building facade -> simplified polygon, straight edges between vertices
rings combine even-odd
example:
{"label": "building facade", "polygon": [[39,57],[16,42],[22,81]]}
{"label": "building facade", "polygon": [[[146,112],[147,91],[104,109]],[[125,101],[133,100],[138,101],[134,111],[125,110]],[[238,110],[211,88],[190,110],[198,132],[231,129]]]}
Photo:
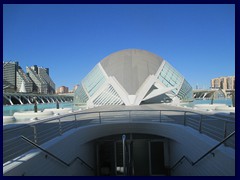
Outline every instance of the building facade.
{"label": "building facade", "polygon": [[110,55],[105,58],[95,66],[89,74],[83,79],[75,92],[74,101],[75,105],[81,106],[92,107],[106,105],[135,105],[151,103],[156,103],[177,101],[175,102],[184,101],[188,101],[192,100],[192,87],[178,71],[166,61],[160,57],[147,51],[135,49],[130,49],[117,52]]}
{"label": "building facade", "polygon": [[3,90],[9,92],[15,92],[17,89],[17,84],[16,86],[17,81],[16,70],[17,72],[18,66],[18,62],[3,62]]}
{"label": "building facade", "polygon": [[231,96],[232,92],[235,92],[235,76],[221,76],[223,77],[219,77],[217,78],[211,79],[211,87],[215,89],[220,88],[224,93],[226,97],[227,97]]}
{"label": "building facade", "polygon": [[32,93],[30,92],[36,93],[51,94],[55,94],[55,84],[49,75],[49,68],[47,68],[39,67],[35,65],[31,67],[26,67],[27,73],[25,73],[21,67],[18,62],[3,62],[3,91],[6,92],[19,92],[21,88],[23,85],[27,93]]}
{"label": "building facade", "polygon": [[235,90],[235,76],[225,76],[221,77],[215,78],[211,80],[211,87],[214,88],[220,88],[224,90]]}
{"label": "building facade", "polygon": [[20,66],[19,65],[17,72],[17,92],[20,92],[20,90],[22,86],[22,84],[24,84],[26,92],[29,93],[33,92],[33,82],[30,77],[26,74],[24,72]]}
{"label": "building facade", "polygon": [[54,83],[49,75],[49,68],[38,67],[38,75],[46,82],[48,87],[47,88],[47,93],[50,94],[54,94],[55,92],[55,83]]}
{"label": "building facade", "polygon": [[33,91],[34,93],[38,93],[47,94],[48,90],[48,86],[44,79],[38,75],[38,70],[36,66],[31,66],[33,67],[26,67],[27,72],[32,81],[34,82],[33,87]]}
{"label": "building facade", "polygon": [[69,88],[65,86],[60,86],[62,87],[57,88],[56,92],[57,94],[68,93],[69,92]]}

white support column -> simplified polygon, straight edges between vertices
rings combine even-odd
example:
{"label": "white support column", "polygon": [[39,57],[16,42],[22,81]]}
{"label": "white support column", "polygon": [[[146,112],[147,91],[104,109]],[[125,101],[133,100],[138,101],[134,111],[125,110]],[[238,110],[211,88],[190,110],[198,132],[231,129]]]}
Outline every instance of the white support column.
{"label": "white support column", "polygon": [[203,96],[204,99],[208,93],[206,91]]}
{"label": "white support column", "polygon": [[21,100],[21,96],[14,96],[22,105],[23,103]]}
{"label": "white support column", "polygon": [[46,102],[50,103],[50,99],[49,101],[48,97],[43,97],[48,101]]}
{"label": "white support column", "polygon": [[43,104],[44,103],[46,102],[44,102],[42,97],[39,97]]}
{"label": "white support column", "polygon": [[55,102],[53,98],[52,97],[48,97],[52,100],[53,104]]}
{"label": "white support column", "polygon": [[21,96],[26,100],[27,100],[29,104],[32,104],[28,96]]}
{"label": "white support column", "polygon": [[153,75],[149,75],[141,86],[137,91],[136,94],[136,98],[134,102],[134,105],[139,105],[142,101],[145,96],[151,87],[152,87],[156,80],[156,77]]}
{"label": "white support column", "polygon": [[14,105],[11,99],[11,96],[7,96],[7,98],[11,105]]}

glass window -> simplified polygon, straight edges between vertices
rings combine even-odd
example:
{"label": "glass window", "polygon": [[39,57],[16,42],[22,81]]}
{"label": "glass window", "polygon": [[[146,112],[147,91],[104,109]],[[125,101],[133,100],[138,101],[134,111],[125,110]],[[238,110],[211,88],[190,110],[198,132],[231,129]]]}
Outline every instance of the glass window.
{"label": "glass window", "polygon": [[181,84],[183,80],[184,79],[182,75],[176,71],[176,69],[172,67],[169,63],[165,62],[164,66],[158,77],[159,80],[167,87],[171,87],[176,86],[176,90],[175,88],[172,92],[175,94],[176,94],[181,85]]}
{"label": "glass window", "polygon": [[78,104],[82,105],[86,104],[86,103],[88,100],[89,99],[87,95],[82,86],[81,84],[77,89],[74,94],[74,104]]}
{"label": "glass window", "polygon": [[98,65],[96,65],[90,73],[83,79],[82,83],[85,88],[90,96],[92,96],[101,86],[106,80],[104,75]]}

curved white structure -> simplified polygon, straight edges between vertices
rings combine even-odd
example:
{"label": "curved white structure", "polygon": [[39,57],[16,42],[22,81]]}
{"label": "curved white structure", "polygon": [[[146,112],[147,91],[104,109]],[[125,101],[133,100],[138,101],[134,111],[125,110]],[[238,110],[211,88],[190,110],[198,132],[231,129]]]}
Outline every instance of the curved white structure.
{"label": "curved white structure", "polygon": [[235,107],[230,107],[225,104],[196,104],[195,106],[194,104],[194,109],[203,110],[212,111],[231,112],[235,112]]}
{"label": "curved white structure", "polygon": [[43,112],[39,111],[36,113],[33,111],[27,111],[23,112],[16,112],[13,114],[14,118],[18,121],[24,121],[32,119],[36,119],[50,117],[54,114],[53,113],[52,111]]}
{"label": "curved white structure", "polygon": [[144,103],[156,103],[167,102],[175,99],[184,100],[192,100],[192,88],[190,85],[180,73],[166,61],[160,57],[147,51],[135,49],[129,49],[117,52],[110,55],[105,58],[95,66],[92,70],[81,82],[75,93],[74,102],[77,105],[85,105],[88,107],[92,107],[106,105],[138,105]]}
{"label": "curved white structure", "polygon": [[16,121],[14,117],[12,116],[3,116],[3,124],[8,123],[14,123],[12,122]]}
{"label": "curved white structure", "polygon": [[52,113],[61,115],[66,114],[70,112],[72,112],[72,108],[58,108],[60,109],[55,108],[51,108],[49,109],[44,109],[43,113],[44,112],[54,112]]}

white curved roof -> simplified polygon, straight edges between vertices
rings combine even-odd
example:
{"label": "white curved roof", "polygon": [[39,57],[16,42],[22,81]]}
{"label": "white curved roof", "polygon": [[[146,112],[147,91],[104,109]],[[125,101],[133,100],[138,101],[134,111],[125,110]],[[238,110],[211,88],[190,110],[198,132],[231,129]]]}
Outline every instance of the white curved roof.
{"label": "white curved roof", "polygon": [[161,57],[157,56],[156,55],[144,50],[132,49],[126,49],[128,50],[124,50],[113,53],[103,59],[100,63],[107,74],[109,76],[114,76],[129,94],[135,94],[136,92],[146,79],[149,75],[155,75],[163,60]]}

